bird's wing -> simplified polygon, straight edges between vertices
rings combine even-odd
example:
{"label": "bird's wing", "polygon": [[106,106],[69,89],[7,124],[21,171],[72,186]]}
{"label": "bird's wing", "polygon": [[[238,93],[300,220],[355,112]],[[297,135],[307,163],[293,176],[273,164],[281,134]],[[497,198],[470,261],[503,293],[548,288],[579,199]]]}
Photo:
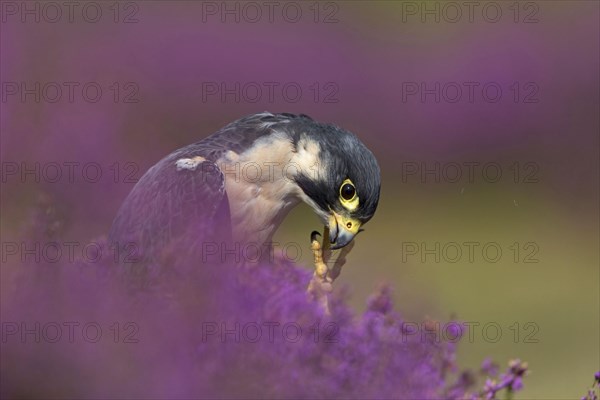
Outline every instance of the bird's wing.
{"label": "bird's wing", "polygon": [[213,241],[228,240],[231,234],[228,199],[225,192],[224,177],[217,165],[200,157],[179,150],[171,154],[148,170],[134,187],[119,210],[109,234],[109,239],[115,247],[132,246],[137,250],[136,261],[145,261],[159,258],[168,247],[175,243],[184,243],[189,246],[198,246],[204,241]]}
{"label": "bird's wing", "polygon": [[174,240],[189,237],[187,242],[191,247],[198,246],[203,242],[221,240],[225,242],[231,239],[231,225],[228,200],[225,191],[224,175],[215,163],[229,150],[239,154],[248,149],[259,138],[272,132],[273,129],[282,129],[293,123],[312,121],[309,116],[284,113],[276,114],[265,112],[247,116],[228,125],[203,140],[175,151],[156,164],[145,173],[124,202],[115,219],[109,235],[109,240],[115,245],[121,246],[132,243],[140,253],[140,259],[155,258],[160,255],[164,247],[170,245]]}

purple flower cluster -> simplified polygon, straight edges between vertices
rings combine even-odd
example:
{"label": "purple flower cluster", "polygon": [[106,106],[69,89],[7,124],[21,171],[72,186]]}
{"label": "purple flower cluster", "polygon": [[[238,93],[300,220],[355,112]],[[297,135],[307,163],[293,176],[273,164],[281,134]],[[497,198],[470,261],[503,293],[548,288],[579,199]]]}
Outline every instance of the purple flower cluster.
{"label": "purple flower cluster", "polygon": [[594,374],[594,381],[592,385],[588,390],[587,394],[580,399],[582,400],[598,400],[599,396],[600,388],[600,371],[599,371]]}
{"label": "purple flower cluster", "polygon": [[[123,266],[107,255],[109,249],[104,239],[99,239],[101,252],[107,252],[99,262],[81,261],[69,264],[26,263],[3,266],[2,315],[3,330],[2,397],[59,398],[319,398],[494,399],[499,390],[518,391],[528,366],[518,360],[511,362],[507,371],[496,380],[490,379],[495,373],[490,360],[483,363],[485,386],[478,389],[476,373],[458,370],[455,360],[461,329],[453,330],[455,340],[443,340],[431,334],[414,334],[393,306],[391,287],[383,286],[369,298],[367,310],[358,316],[346,305],[347,290],[336,291],[330,303],[330,316],[306,296],[306,288],[311,276],[310,271],[288,263],[243,267],[196,268],[194,259],[166,258],[162,270],[168,272],[132,289],[128,275],[122,273]],[[56,212],[37,213],[29,239],[59,234]],[[436,321],[423,321],[423,329],[435,331]]]}
{"label": "purple flower cluster", "polygon": [[501,374],[498,380],[492,379],[487,379],[482,393],[482,397],[487,400],[491,400],[496,399],[497,393],[505,389],[509,395],[510,394],[520,390],[523,386],[522,380],[528,370],[528,364],[516,358],[516,360],[510,360],[508,369],[505,373]]}

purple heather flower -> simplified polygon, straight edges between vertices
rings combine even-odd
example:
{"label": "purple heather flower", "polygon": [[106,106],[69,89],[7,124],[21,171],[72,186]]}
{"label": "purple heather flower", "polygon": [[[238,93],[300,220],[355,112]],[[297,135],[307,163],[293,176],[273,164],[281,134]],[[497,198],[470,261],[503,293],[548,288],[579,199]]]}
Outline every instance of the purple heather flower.
{"label": "purple heather flower", "polygon": [[600,371],[599,371],[594,374],[594,381],[591,388],[588,389],[588,391],[587,395],[581,398],[581,400],[598,400],[597,388],[600,388]]}
{"label": "purple heather flower", "polygon": [[[383,286],[369,299],[367,312],[358,316],[349,308],[343,294],[332,297],[330,315],[326,315],[318,304],[307,297],[306,288],[311,276],[309,271],[290,263],[241,267],[200,268],[194,259],[173,257],[161,260],[163,274],[154,274],[159,268],[142,269],[138,264],[117,263],[104,239],[98,239],[93,261],[80,259],[73,263],[47,265],[29,260],[24,264],[3,266],[3,280],[14,283],[3,286],[1,308],[3,321],[12,321],[2,356],[2,397],[91,397],[139,397],[180,398],[211,397],[244,398],[309,398],[322,397],[462,399],[476,396],[474,374],[456,369],[456,343],[439,340],[423,340],[419,331],[407,330],[399,313],[393,310],[390,286]],[[60,230],[54,213],[39,213],[27,238],[56,237]],[[516,361],[505,375],[513,390],[518,390],[527,365]],[[493,399],[500,388],[497,382],[488,380],[480,397]],[[57,325],[62,331],[62,338],[53,342]],[[420,326],[436,327],[435,321],[427,321]],[[103,333],[96,342],[94,335],[98,328]]]}
{"label": "purple heather flower", "polygon": [[498,373],[498,365],[491,360],[490,358],[486,358],[482,363],[481,365],[481,369],[480,369],[483,374],[490,376],[496,376]]}
{"label": "purple heather flower", "polygon": [[522,389],[523,387],[522,378],[520,377],[515,377],[511,385],[511,389],[514,391],[518,391]]}
{"label": "purple heather flower", "polygon": [[371,296],[368,300],[368,310],[371,311],[378,312],[382,314],[386,314],[392,309],[391,288],[387,285],[382,285],[375,294]]}
{"label": "purple heather flower", "polygon": [[496,392],[500,389],[496,381],[492,379],[487,379],[484,385],[482,394],[486,400],[490,400],[495,399]]}
{"label": "purple heather flower", "polygon": [[[511,392],[515,392],[520,390],[523,388],[522,377],[527,374],[528,368],[527,363],[522,362],[518,359],[509,361],[509,366],[507,371],[499,376],[498,380],[492,379],[487,379],[481,395],[490,400],[495,399],[498,392],[505,389]],[[485,360],[482,366],[482,369],[491,369],[492,363],[487,360]]]}

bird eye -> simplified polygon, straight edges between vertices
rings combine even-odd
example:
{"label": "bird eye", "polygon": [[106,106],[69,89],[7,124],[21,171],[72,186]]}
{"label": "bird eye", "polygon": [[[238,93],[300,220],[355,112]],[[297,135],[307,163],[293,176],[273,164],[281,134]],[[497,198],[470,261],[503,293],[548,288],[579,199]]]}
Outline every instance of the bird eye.
{"label": "bird eye", "polygon": [[342,206],[351,212],[355,211],[359,206],[360,201],[355,187],[353,183],[350,179],[345,179],[342,183],[339,189],[339,200]]}
{"label": "bird eye", "polygon": [[343,199],[348,201],[353,199],[352,198],[355,196],[356,192],[355,187],[350,183],[344,183],[340,189],[340,194]]}

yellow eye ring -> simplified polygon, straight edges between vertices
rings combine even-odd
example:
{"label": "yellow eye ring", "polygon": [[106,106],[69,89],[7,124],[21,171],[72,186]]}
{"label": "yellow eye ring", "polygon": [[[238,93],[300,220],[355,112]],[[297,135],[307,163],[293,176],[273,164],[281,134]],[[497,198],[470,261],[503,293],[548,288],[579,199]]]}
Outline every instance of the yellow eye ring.
{"label": "yellow eye ring", "polygon": [[358,207],[359,201],[356,189],[354,185],[350,179],[345,179],[342,183],[339,189],[339,199],[341,203],[344,207],[350,211],[354,210]]}

